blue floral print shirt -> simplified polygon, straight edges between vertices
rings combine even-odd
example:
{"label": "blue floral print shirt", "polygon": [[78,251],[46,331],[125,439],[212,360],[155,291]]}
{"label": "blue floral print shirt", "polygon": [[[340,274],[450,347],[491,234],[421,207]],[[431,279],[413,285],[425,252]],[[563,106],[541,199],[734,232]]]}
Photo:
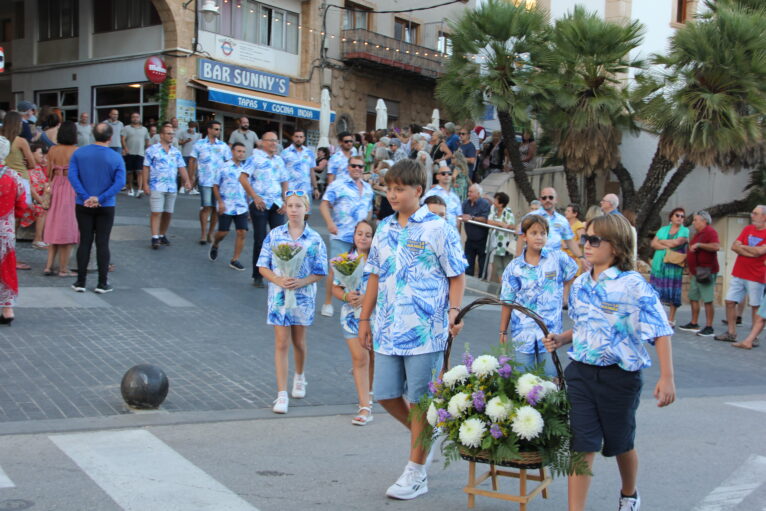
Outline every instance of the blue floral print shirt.
{"label": "blue floral print shirt", "polygon": [[149,167],[149,186],[151,191],[177,193],[177,178],[179,168],[185,168],[186,166],[181,153],[177,148],[170,146],[169,152],[165,150],[160,142],[146,149],[143,166]]}
{"label": "blue floral print shirt", "polygon": [[248,206],[245,191],[239,180],[240,174],[247,171],[244,170],[246,163],[235,164],[234,160],[229,160],[219,169],[214,185],[218,185],[220,194],[225,207],[225,215],[239,215],[248,212]]}
{"label": "blue floral print shirt", "polygon": [[459,196],[451,189],[449,192],[439,185],[436,185],[423,196],[421,203],[429,196],[436,195],[442,198],[446,204],[446,220],[450,225],[457,226],[457,217],[463,214],[462,205]]}
{"label": "blue floral print shirt", "polygon": [[[553,333],[561,333],[563,328],[562,315],[564,283],[574,278],[578,268],[577,264],[561,250],[554,250],[544,247],[538,265],[531,265],[525,261],[526,249],[507,266],[502,275],[502,288],[500,296],[501,300],[515,302],[537,313],[543,320],[549,331]],[[509,338],[517,351],[528,354],[535,353],[535,343],[540,354],[547,351],[542,342],[543,332],[531,317],[514,311],[511,317],[511,330]]]}
{"label": "blue floral print shirt", "polygon": [[356,181],[349,177],[344,177],[334,180],[324,193],[323,200],[328,202],[332,207],[332,214],[333,220],[338,229],[337,235],[330,235],[332,239],[341,240],[348,243],[353,243],[354,230],[358,222],[369,217],[373,203],[373,190],[368,183],[361,181],[363,188],[360,194]]}
{"label": "blue floral print shirt", "polygon": [[569,315],[574,322],[572,346],[569,351],[569,358],[583,363],[599,366],[617,365],[627,371],[637,371],[651,366],[651,359],[645,347],[645,341],[654,344],[656,337],[671,336],[673,332],[657,294],[639,273],[634,271],[621,271],[616,267],[611,267],[600,274],[597,281],[592,280],[591,272],[586,272],[576,279],[571,288],[569,298]]}
{"label": "blue floral print shirt", "polygon": [[[305,278],[311,275],[327,275],[328,269],[328,261],[326,247],[320,235],[306,224],[303,232],[299,238],[294,240],[289,234],[288,223],[274,229],[266,236],[256,266],[269,268],[277,274],[281,276],[273,251],[282,243],[297,243],[307,248],[307,252],[296,278]],[[285,309],[285,291],[274,283],[269,282],[268,289],[268,303],[267,324],[281,326],[300,325],[307,326],[313,323],[315,311],[316,283],[296,289],[297,308]]]}
{"label": "blue floral print shirt", "polygon": [[[565,216],[555,211],[550,216],[542,207],[526,214],[522,219],[530,215],[535,214],[542,216],[548,221],[549,229],[546,245],[546,247],[557,250],[562,249],[562,241],[568,240],[574,238],[574,234],[568,221]],[[518,234],[521,235],[521,222],[519,222],[517,229]]]}
{"label": "blue floral print shirt", "polygon": [[316,156],[310,148],[304,146],[300,152],[291,144],[288,148],[284,149],[280,155],[284,161],[286,166],[289,182],[288,189],[293,190],[302,190],[310,197],[313,191],[311,180],[311,170],[315,165]]}
{"label": "blue floral print shirt", "polygon": [[225,162],[232,159],[232,154],[228,145],[221,140],[215,139],[214,143],[210,142],[208,136],[197,141],[193,147],[190,156],[197,160],[197,174],[199,186],[213,187],[219,169],[223,166]]}
{"label": "blue floral print shirt", "polygon": [[375,352],[387,355],[408,356],[443,351],[448,337],[449,278],[463,274],[467,265],[457,229],[447,228],[447,223],[424,206],[411,215],[405,228],[400,225],[395,214],[382,220],[374,237],[365,271],[379,276],[378,291],[373,327],[373,342]]}
{"label": "blue floral print shirt", "polygon": [[261,150],[256,149],[246,163],[247,169],[242,171],[248,174],[250,183],[255,193],[263,199],[268,209],[273,205],[281,207],[283,204],[281,183],[289,181],[283,159],[277,155],[269,157],[267,153]]}
{"label": "blue floral print shirt", "polygon": [[[345,156],[342,150],[339,148],[330,158],[327,167],[327,175],[335,175],[335,180],[343,176],[348,176],[348,168],[349,158]],[[351,156],[356,156],[357,152],[355,148],[352,148],[351,152]]]}

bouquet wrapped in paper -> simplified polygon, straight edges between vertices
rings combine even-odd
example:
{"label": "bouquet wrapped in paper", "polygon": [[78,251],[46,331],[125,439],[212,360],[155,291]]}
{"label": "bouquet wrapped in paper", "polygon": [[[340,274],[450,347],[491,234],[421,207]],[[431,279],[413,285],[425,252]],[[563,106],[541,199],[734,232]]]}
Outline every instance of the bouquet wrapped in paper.
{"label": "bouquet wrapped in paper", "polygon": [[[296,278],[304,261],[306,254],[306,248],[298,243],[280,243],[273,252],[276,257],[276,265],[281,276],[291,278]],[[294,289],[284,289],[285,297],[285,303],[284,305],[286,309],[294,309],[297,305],[296,293]]]}
{"label": "bouquet wrapped in paper", "polygon": [[[347,292],[355,291],[359,291],[363,278],[365,257],[362,255],[346,253],[342,253],[331,259],[330,263],[333,269],[335,278]],[[354,307],[354,314],[357,319],[360,317],[361,307]]]}

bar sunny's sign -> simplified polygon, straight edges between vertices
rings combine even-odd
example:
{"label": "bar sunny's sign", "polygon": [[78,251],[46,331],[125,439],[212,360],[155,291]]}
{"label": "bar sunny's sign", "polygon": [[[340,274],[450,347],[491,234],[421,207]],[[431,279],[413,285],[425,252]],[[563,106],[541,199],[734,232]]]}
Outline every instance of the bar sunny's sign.
{"label": "bar sunny's sign", "polygon": [[207,59],[199,59],[198,76],[201,80],[282,96],[288,96],[290,81],[288,77],[277,75],[226,63],[218,62]]}

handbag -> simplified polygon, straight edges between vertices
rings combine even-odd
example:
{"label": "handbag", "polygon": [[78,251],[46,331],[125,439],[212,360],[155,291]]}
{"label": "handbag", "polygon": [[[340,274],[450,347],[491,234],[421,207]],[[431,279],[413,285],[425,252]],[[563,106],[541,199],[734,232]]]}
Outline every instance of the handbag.
{"label": "handbag", "polygon": [[697,267],[695,270],[695,278],[698,283],[703,284],[709,284],[712,280],[712,272],[711,268],[707,267]]}
{"label": "handbag", "polygon": [[678,252],[666,248],[665,254],[663,260],[664,263],[671,264],[683,267],[686,263],[687,254]]}

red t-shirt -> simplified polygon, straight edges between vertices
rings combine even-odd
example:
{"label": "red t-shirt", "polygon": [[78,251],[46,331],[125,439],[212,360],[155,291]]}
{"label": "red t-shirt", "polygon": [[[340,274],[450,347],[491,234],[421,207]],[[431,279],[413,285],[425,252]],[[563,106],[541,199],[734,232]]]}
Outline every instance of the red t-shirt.
{"label": "red t-shirt", "polygon": [[[738,255],[732,272],[732,276],[760,283],[766,283],[766,266],[763,265],[766,260],[766,254],[756,258]],[[747,225],[737,239],[739,241],[746,246],[754,247],[766,244],[766,229],[757,230],[754,225]]]}
{"label": "red t-shirt", "polygon": [[[689,250],[687,257],[688,268],[690,275],[695,275],[697,267],[704,267],[711,268],[712,274],[718,274],[720,270],[716,252],[707,251],[700,248],[694,252]],[[720,243],[717,231],[708,224],[704,229],[696,233],[690,242],[689,247],[697,243]]]}

